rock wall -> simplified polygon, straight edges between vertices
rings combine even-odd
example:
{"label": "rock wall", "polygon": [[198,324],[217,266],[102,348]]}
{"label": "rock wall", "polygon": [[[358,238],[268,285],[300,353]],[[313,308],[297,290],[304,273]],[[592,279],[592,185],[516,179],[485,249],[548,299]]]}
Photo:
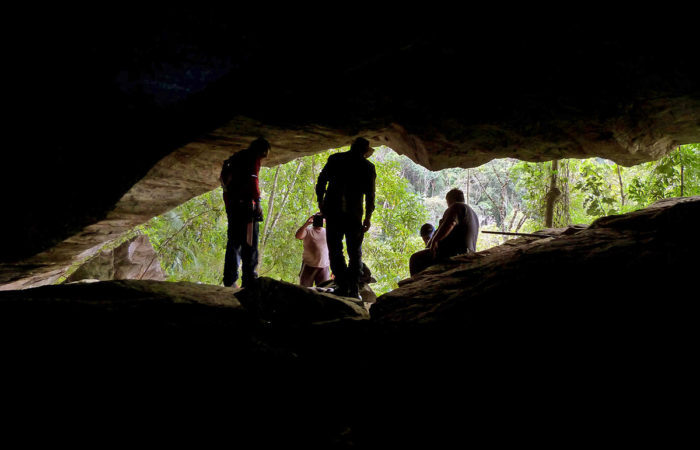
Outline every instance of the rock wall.
{"label": "rock wall", "polygon": [[216,175],[222,160],[262,134],[274,145],[269,165],[347,144],[356,136],[365,135],[375,145],[386,145],[431,169],[471,167],[503,156],[538,162],[555,158],[601,156],[627,165],[659,158],[680,144],[700,141],[700,86],[696,53],[698,38],[691,25],[659,30],[659,24],[676,24],[677,15],[665,18],[659,10],[646,17],[608,14],[551,15],[551,11],[478,11],[468,16],[423,12],[396,25],[396,17],[334,17],[335,32],[320,32],[323,23],[293,13],[278,21],[267,14],[268,27],[242,20],[238,7],[196,5],[185,8],[142,7],[138,13],[111,10],[96,21],[77,20],[80,15],[58,10],[47,23],[32,24],[21,65],[16,63],[18,103],[11,116],[19,122],[14,134],[26,139],[6,153],[3,165],[12,169],[2,178],[3,205],[12,215],[0,240],[0,286],[13,288],[48,283],[77,260],[93,253],[98,246],[140,223],[216,186]]}
{"label": "rock wall", "polygon": [[165,281],[165,276],[161,268],[158,257],[150,243],[148,236],[139,235],[112,249],[102,251],[79,267],[64,281],[68,283],[83,280],[97,280],[101,281],[114,280],[125,280],[132,279]]}
{"label": "rock wall", "polygon": [[[584,442],[682,443],[695,431],[684,405],[695,383],[693,376],[697,313],[694,280],[699,243],[682,232],[683,224],[700,220],[700,197],[666,200],[634,213],[603,218],[585,229],[547,230],[557,237],[519,239],[487,251],[457,258],[405,281],[400,288],[380,297],[369,313],[357,302],[263,277],[253,288],[235,289],[195,284],[148,281],[116,281],[41,287],[0,293],[0,331],[8,390],[4,402],[13,411],[15,403],[51,412],[41,417],[32,416],[32,426],[67,426],[78,421],[102,433],[117,433],[128,438],[166,434],[180,441],[182,433],[202,442],[203,434],[236,445],[262,447],[298,444],[313,448],[387,448],[417,444],[445,449],[466,441],[502,444]],[[78,407],[59,415],[66,401]]]}

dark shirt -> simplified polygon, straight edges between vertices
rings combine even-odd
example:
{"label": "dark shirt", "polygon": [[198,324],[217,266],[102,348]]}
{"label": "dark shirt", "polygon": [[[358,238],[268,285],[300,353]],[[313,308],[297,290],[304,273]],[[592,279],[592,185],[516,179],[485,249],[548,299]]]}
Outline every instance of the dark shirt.
{"label": "dark shirt", "polygon": [[441,221],[442,223],[452,217],[456,217],[457,223],[449,234],[439,241],[437,255],[439,259],[446,258],[469,252],[475,252],[477,238],[479,226],[477,214],[466,203],[455,203],[446,210]]}
{"label": "dark shirt", "polygon": [[361,154],[349,151],[331,155],[318,177],[316,188],[317,199],[319,204],[323,204],[323,211],[326,216],[347,215],[362,220],[363,208],[363,197],[364,195],[365,214],[369,215],[374,211],[376,171],[374,165]]}

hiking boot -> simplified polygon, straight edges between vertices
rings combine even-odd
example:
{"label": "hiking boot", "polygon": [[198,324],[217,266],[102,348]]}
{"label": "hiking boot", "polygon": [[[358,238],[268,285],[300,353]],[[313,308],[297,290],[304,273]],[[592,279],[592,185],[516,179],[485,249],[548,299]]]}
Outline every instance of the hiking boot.
{"label": "hiking boot", "polygon": [[355,284],[354,286],[350,286],[347,290],[345,296],[348,297],[359,300],[362,300],[361,296],[360,296],[358,287]]}

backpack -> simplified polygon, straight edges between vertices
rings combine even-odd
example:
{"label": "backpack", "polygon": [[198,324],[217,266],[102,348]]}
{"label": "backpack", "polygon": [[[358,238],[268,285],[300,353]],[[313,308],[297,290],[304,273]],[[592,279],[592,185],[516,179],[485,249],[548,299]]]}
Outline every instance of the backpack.
{"label": "backpack", "polygon": [[244,178],[241,173],[241,170],[244,166],[244,162],[242,152],[239,152],[234,154],[224,161],[222,167],[219,179],[222,188],[225,193],[238,187]]}

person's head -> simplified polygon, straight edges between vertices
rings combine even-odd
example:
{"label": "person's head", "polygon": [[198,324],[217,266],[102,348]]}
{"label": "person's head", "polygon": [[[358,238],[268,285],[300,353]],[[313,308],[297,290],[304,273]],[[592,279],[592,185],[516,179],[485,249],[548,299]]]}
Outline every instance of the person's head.
{"label": "person's head", "polygon": [[313,227],[318,228],[323,227],[324,219],[323,215],[320,213],[316,213],[313,217],[313,224],[312,222]]}
{"label": "person's head", "polygon": [[261,137],[254,140],[250,145],[248,150],[252,152],[263,158],[267,157],[270,149],[271,148],[270,143],[266,140]]}
{"label": "person's head", "polygon": [[353,142],[350,147],[350,151],[360,154],[365,158],[369,158],[375,150],[370,146],[370,142],[366,139],[361,137],[357,137]]}
{"label": "person's head", "polygon": [[423,239],[426,244],[430,239],[432,236],[434,232],[434,227],[431,223],[426,223],[421,227],[420,232],[421,238]]}
{"label": "person's head", "polygon": [[460,189],[454,189],[450,190],[446,195],[446,200],[448,207],[458,202],[465,203],[465,199],[464,194]]}

